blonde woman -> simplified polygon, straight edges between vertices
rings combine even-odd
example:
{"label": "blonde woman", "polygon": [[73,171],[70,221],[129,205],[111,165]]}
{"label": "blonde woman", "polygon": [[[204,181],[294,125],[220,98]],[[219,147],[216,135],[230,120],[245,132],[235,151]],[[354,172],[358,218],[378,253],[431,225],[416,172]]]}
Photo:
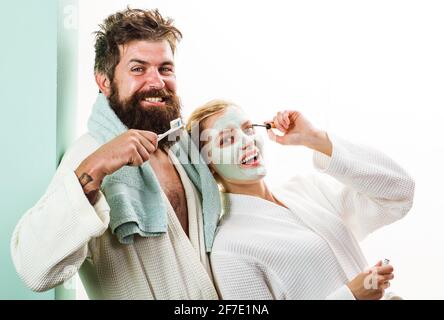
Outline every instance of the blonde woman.
{"label": "blonde woman", "polygon": [[[277,129],[256,128],[241,108],[227,101],[215,100],[192,112],[187,127],[193,138],[197,136],[202,156],[206,159],[215,177],[223,186],[226,202],[225,213],[219,224],[210,259],[216,284],[222,299],[381,299],[394,276],[392,266],[379,262],[371,268],[368,267],[358,242],[375,230],[401,218],[411,209],[414,192],[414,181],[399,165],[382,153],[370,148],[354,144],[314,127],[302,114],[296,111],[279,112],[269,123]],[[300,175],[296,170],[287,174],[294,177],[279,188],[271,189],[264,181],[266,170],[263,160],[263,144],[258,130],[266,130],[270,139],[280,144],[290,146],[304,146],[313,150],[313,174]]]}

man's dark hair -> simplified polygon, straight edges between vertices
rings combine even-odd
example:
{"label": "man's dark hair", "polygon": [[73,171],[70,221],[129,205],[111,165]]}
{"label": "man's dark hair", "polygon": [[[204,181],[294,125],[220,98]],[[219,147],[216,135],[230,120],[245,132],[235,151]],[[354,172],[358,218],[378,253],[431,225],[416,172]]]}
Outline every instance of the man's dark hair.
{"label": "man's dark hair", "polygon": [[95,33],[96,37],[95,50],[95,73],[102,73],[106,75],[111,82],[113,81],[115,69],[120,60],[119,45],[123,45],[135,40],[141,40],[156,41],[167,40],[174,54],[177,42],[181,40],[182,36],[181,32],[173,25],[173,20],[169,18],[164,18],[157,9],[151,10],[132,9],[128,7],[127,9],[111,15],[104,20],[103,24],[99,25],[100,30]]}

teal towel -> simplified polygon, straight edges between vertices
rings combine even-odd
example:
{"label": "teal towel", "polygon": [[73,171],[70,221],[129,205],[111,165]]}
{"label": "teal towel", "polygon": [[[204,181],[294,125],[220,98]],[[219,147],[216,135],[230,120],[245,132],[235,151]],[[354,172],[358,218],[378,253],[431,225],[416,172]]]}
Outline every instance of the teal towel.
{"label": "teal towel", "polygon": [[[161,235],[167,231],[167,207],[162,197],[162,190],[149,162],[145,162],[141,167],[125,166],[104,178],[101,188],[110,207],[110,226],[112,233],[116,235],[121,244],[132,244],[134,240],[134,235],[137,234],[143,237]],[[205,243],[206,251],[210,253],[221,209],[221,203],[217,183],[200,155],[198,150],[186,131],[181,131],[180,140],[172,146],[171,150],[176,156],[194,185],[202,196],[202,205]],[[104,144],[128,130],[116,115],[109,105],[107,99],[103,94],[99,94],[93,108],[92,113],[88,121],[88,129],[90,133],[99,143]]]}

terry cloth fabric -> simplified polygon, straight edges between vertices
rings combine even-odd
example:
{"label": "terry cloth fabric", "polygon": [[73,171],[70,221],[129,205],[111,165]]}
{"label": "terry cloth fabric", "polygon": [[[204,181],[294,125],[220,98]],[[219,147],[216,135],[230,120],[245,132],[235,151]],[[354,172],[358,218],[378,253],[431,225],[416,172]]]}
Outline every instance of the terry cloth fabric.
{"label": "terry cloth fabric", "polygon": [[[121,244],[133,244],[135,234],[145,237],[161,235],[167,231],[167,208],[162,196],[162,189],[148,161],[138,167],[124,166],[112,174],[105,177],[101,187],[110,207],[110,226],[112,233],[116,235]],[[221,209],[221,204],[219,192],[216,181],[201,157],[197,149],[187,133],[183,131],[180,135],[180,140],[175,144],[171,148],[182,165],[193,183],[202,196],[203,219],[206,251],[211,252],[214,235]],[[128,129],[120,120],[111,108],[104,94],[99,94],[93,108],[92,113],[88,121],[88,129],[93,137],[103,144],[126,132]]]}
{"label": "terry cloth fabric", "polygon": [[258,197],[227,193],[227,213],[221,220],[210,258],[215,282],[222,299],[226,300],[247,299],[356,299],[346,284],[369,266],[358,243],[373,232],[402,218],[408,213],[413,204],[415,185],[413,178],[399,165],[383,153],[370,147],[352,143],[329,133],[333,148],[331,157],[315,150],[313,156],[314,173],[297,173],[284,184],[270,189],[272,193],[285,207]]}

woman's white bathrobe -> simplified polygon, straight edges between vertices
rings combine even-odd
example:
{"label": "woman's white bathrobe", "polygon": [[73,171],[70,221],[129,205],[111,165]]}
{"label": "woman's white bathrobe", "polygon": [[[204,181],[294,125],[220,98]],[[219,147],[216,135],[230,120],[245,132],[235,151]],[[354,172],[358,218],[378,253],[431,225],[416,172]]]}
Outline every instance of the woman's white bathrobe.
{"label": "woman's white bathrobe", "polygon": [[217,287],[223,299],[355,299],[346,284],[368,266],[358,242],[375,230],[402,218],[412,207],[415,182],[403,169],[387,156],[373,149],[353,144],[331,135],[333,152],[331,157],[315,151],[313,158],[314,166],[319,172],[309,175],[297,175],[281,187],[272,190],[274,196],[286,205],[288,209],[259,198],[245,195],[227,194],[227,208],[217,232],[211,256],[211,263]]}

